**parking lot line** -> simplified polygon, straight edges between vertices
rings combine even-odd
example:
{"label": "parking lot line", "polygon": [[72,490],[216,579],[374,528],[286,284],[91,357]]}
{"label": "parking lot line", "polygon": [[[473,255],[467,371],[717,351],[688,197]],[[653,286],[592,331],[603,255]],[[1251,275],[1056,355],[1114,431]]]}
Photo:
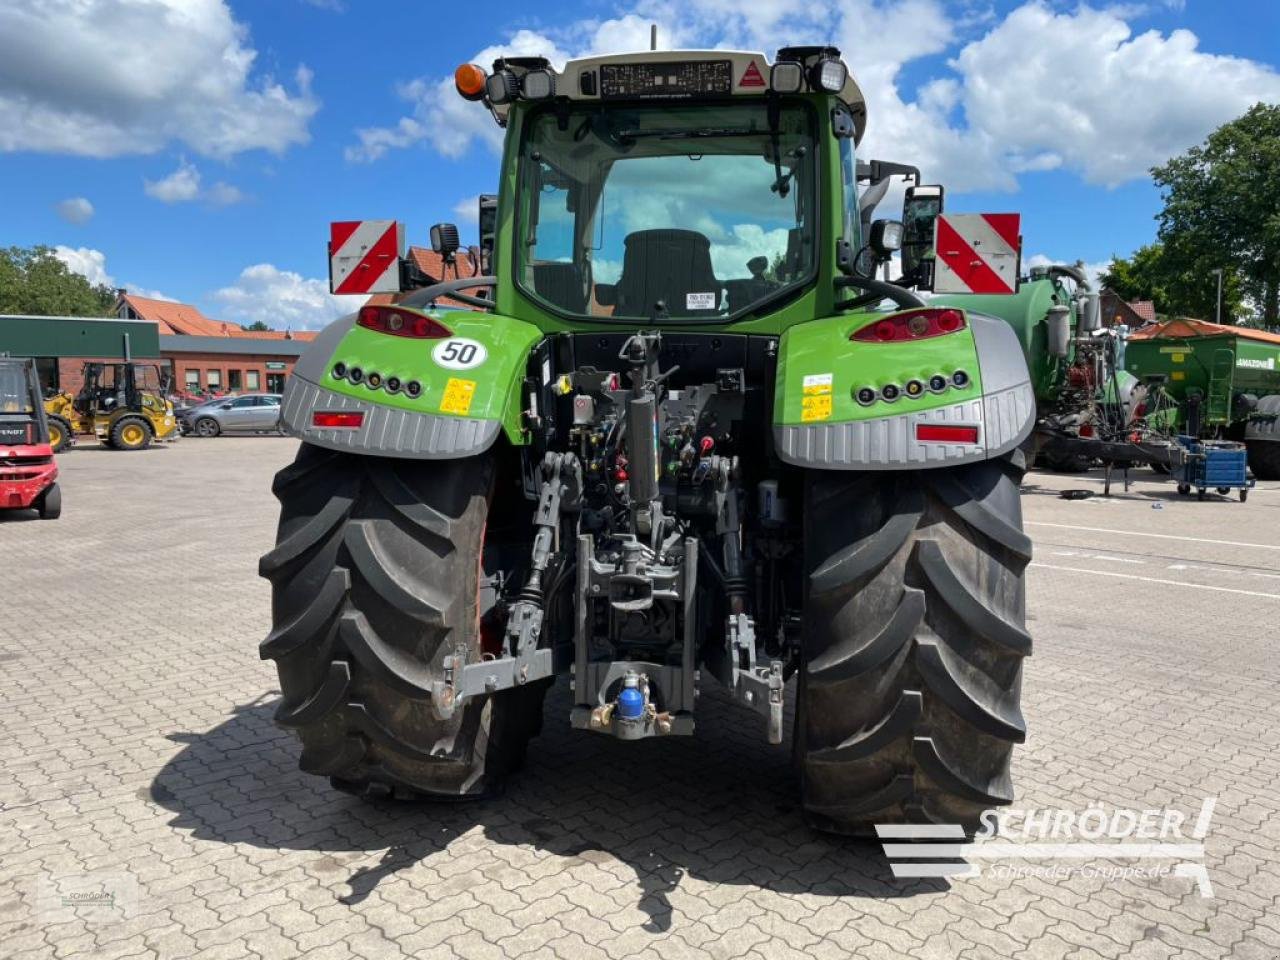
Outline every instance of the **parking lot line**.
{"label": "parking lot line", "polygon": [[1280,594],[1200,584],[1183,581],[1121,573],[1110,570],[1103,570],[1063,566],[1032,561],[1031,567],[1098,575],[1114,579],[1136,580],[1188,588],[1260,597],[1271,599],[1280,600]]}
{"label": "parking lot line", "polygon": [[1136,536],[1193,542],[1273,550],[1280,550],[1280,545],[1224,540],[1165,534],[1131,530],[1123,530],[1044,521],[1024,520],[1025,527],[1033,525],[1093,532],[1109,533],[1125,536]]}

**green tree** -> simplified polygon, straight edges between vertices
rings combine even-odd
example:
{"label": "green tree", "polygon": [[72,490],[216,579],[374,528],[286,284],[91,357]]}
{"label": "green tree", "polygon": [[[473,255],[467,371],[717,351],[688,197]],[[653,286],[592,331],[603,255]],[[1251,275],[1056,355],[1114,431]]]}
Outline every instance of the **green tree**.
{"label": "green tree", "polygon": [[1100,278],[1101,285],[1114,292],[1126,301],[1150,300],[1154,302],[1156,311],[1161,314],[1169,313],[1169,299],[1165,291],[1166,277],[1164,273],[1163,247],[1159,244],[1150,244],[1140,248],[1127,258],[1113,256],[1109,266]]}
{"label": "green tree", "polygon": [[[1208,271],[1223,267],[1252,304],[1263,326],[1280,327],[1280,104],[1259,104],[1241,117],[1218,128],[1202,144],[1152,170],[1153,179],[1161,189],[1165,207],[1159,216],[1159,234],[1169,266],[1179,268],[1190,288],[1216,290],[1216,280]],[[1203,309],[1203,294],[1197,294],[1200,316],[1213,317],[1211,296],[1209,309]]]}
{"label": "green tree", "polygon": [[69,270],[50,247],[39,245],[30,248],[12,247],[0,250],[0,314],[67,316],[109,316],[116,297],[116,291],[109,286],[91,284],[85,277]]}
{"label": "green tree", "polygon": [[[1185,316],[1206,319],[1215,319],[1218,281],[1212,271],[1220,264],[1215,253],[1199,254],[1194,250],[1178,249],[1167,244],[1153,243],[1139,248],[1128,258],[1114,257],[1100,279],[1103,286],[1113,291],[1126,301],[1151,300],[1160,316]],[[1227,323],[1247,312],[1243,305],[1239,277],[1228,268],[1224,272],[1222,298],[1222,320]]]}
{"label": "green tree", "polygon": [[268,331],[272,329],[263,320],[256,320],[253,323],[243,326],[243,330],[256,332],[259,331]]}

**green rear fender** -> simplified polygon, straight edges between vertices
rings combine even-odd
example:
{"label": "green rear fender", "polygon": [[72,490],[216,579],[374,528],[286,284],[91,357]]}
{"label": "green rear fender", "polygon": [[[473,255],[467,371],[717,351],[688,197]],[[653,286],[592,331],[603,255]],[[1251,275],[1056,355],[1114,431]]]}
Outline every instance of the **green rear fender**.
{"label": "green rear fender", "polygon": [[[406,316],[426,317],[444,327],[450,335],[424,340],[369,330],[356,324],[354,314],[328,326],[299,360],[285,390],[282,418],[287,430],[304,440],[323,447],[384,456],[437,459],[471,456],[489,448],[501,432],[515,445],[527,442],[521,423],[521,387],[530,350],[543,338],[540,330],[529,324],[506,316],[459,310],[404,311]],[[317,425],[316,413],[359,414],[346,420],[351,426]]]}
{"label": "green rear fender", "polygon": [[[986,459],[1011,451],[1029,434],[1034,422],[1034,397],[1024,356],[1014,332],[1001,320],[966,311],[964,327],[954,332],[905,342],[867,342],[851,340],[852,334],[893,314],[852,314],[818,319],[790,327],[781,338],[775,394],[774,439],[780,458],[795,465],[830,469],[881,470],[943,466]],[[869,402],[858,398],[863,389],[875,394]]]}

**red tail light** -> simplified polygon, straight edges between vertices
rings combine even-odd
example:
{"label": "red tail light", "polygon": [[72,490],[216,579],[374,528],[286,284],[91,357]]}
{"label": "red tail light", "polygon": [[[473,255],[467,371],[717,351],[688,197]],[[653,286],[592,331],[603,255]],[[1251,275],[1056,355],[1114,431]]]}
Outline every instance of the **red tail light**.
{"label": "red tail light", "polygon": [[452,331],[430,317],[418,312],[394,306],[383,306],[367,305],[359,309],[357,321],[358,325],[377,332],[393,335],[421,339],[442,339],[452,336]]}
{"label": "red tail light", "polygon": [[966,326],[964,315],[961,311],[949,308],[923,308],[895,314],[876,321],[854,332],[849,339],[864,342],[899,342],[923,339],[956,332]]}
{"label": "red tail light", "polygon": [[919,442],[936,442],[974,444],[979,442],[979,428],[975,426],[918,423],[916,427],[916,437]]}
{"label": "red tail light", "polygon": [[313,426],[324,428],[358,428],[362,426],[364,416],[363,412],[327,412],[315,411],[312,417]]}

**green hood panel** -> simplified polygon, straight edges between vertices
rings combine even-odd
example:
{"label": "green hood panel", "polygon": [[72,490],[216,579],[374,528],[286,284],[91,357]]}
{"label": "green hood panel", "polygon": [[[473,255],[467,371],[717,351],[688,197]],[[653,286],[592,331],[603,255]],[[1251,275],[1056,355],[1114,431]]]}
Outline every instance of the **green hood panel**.
{"label": "green hood panel", "polygon": [[[500,422],[509,439],[516,444],[526,443],[520,419],[520,389],[530,351],[544,336],[536,326],[509,317],[462,310],[436,310],[423,312],[452,332],[450,338],[418,339],[387,334],[353,325],[330,355],[318,385],[330,391],[368,403],[411,412]],[[378,373],[383,381],[396,376],[405,386],[414,380],[422,385],[421,395],[411,398],[403,387],[398,393],[368,386],[369,374]],[[364,374],[360,384],[334,375],[334,366],[340,362],[348,371],[358,367]]]}
{"label": "green hood panel", "polygon": [[[974,338],[968,325],[956,332],[909,342],[859,342],[849,340],[853,332],[893,314],[866,313],[829,317],[789,327],[781,338],[776,386],[775,423],[785,425],[856,421],[937,408],[982,396],[981,374]],[[909,397],[904,390],[911,379],[925,384],[938,373],[949,379],[959,370],[968,375],[969,381],[962,389],[950,385],[939,394],[925,390],[919,397]],[[878,399],[870,405],[861,405],[853,396],[862,387],[880,388],[893,383],[902,391],[899,399],[891,403]]]}

